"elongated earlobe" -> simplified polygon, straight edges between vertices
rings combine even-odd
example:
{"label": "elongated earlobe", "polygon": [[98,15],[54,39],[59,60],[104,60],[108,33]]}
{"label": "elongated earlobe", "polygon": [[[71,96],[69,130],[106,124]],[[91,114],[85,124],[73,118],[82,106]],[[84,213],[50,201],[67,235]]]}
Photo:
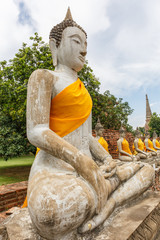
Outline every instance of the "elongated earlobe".
{"label": "elongated earlobe", "polygon": [[57,53],[56,40],[52,38],[49,40],[49,44],[52,55],[53,62],[53,66],[56,67],[57,65]]}

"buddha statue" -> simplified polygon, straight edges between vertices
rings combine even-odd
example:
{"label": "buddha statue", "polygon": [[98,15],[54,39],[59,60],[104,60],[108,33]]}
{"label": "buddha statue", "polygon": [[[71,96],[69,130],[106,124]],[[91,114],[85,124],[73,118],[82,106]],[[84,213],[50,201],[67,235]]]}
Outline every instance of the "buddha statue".
{"label": "buddha statue", "polygon": [[157,139],[157,135],[155,131],[153,133],[153,142],[152,140],[154,149],[158,151],[159,153],[160,149],[160,144],[158,140]]}
{"label": "buddha statue", "polygon": [[[117,206],[119,206],[130,198],[136,197],[145,191],[152,183],[154,175],[154,169],[149,165],[134,163],[125,164],[118,167],[111,157],[92,135],[91,117],[92,101],[88,92],[78,77],[78,71],[80,71],[84,64],[87,51],[87,36],[85,32],[72,18],[70,11],[69,9],[63,22],[52,28],[49,43],[52,54],[55,71],[41,69],[34,71],[31,75],[28,83],[27,104],[27,135],[29,140],[32,144],[40,149],[36,156],[32,166],[29,178],[27,196],[29,214],[38,234],[47,240],[71,240],[76,239],[77,235],[92,230],[104,222]],[[101,170],[93,159],[93,158],[104,166],[103,171],[108,174],[104,176]]]}
{"label": "buddha statue", "polygon": [[99,117],[97,123],[95,127],[96,137],[98,141],[109,154],[108,146],[108,143],[107,142],[103,137],[104,129],[100,122],[100,121]]}
{"label": "buddha statue", "polygon": [[119,129],[120,137],[118,141],[117,140],[117,145],[119,153],[119,160],[128,162],[133,161],[137,161],[141,158],[137,155],[133,155],[129,147],[129,143],[128,142],[125,138],[126,134],[126,130],[121,126],[120,131]]}
{"label": "buddha statue", "polygon": [[142,138],[141,135],[141,133],[138,128],[137,128],[135,132],[134,148],[136,152],[140,158],[141,159],[145,159],[152,158],[152,154],[150,152],[146,152],[145,150],[145,146],[141,138]]}
{"label": "buddha statue", "polygon": [[151,140],[150,139],[150,133],[148,132],[145,133],[145,137],[144,144],[145,142],[146,151],[151,153],[152,155],[152,156],[156,157],[157,156],[157,152],[155,148],[154,149],[153,144]]}

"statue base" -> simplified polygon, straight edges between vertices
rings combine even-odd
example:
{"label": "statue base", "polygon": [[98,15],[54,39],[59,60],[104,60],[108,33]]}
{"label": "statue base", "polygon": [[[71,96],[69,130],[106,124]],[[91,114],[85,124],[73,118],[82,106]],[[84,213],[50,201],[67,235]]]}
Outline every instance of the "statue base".
{"label": "statue base", "polygon": [[[160,240],[160,193],[156,193],[149,190],[145,194],[136,200],[128,202],[125,206],[117,208],[105,222],[98,228],[91,232],[81,235],[77,234],[73,239],[82,240],[129,240]],[[0,226],[0,240],[46,240],[38,235],[32,224],[27,208],[17,210],[4,221]]]}

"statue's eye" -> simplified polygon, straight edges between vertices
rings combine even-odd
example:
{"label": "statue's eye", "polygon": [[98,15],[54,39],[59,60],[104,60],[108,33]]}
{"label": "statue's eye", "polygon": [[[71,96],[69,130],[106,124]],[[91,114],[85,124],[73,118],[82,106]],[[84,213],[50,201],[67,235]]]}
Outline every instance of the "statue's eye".
{"label": "statue's eye", "polygon": [[75,39],[72,40],[78,44],[80,44],[80,41]]}

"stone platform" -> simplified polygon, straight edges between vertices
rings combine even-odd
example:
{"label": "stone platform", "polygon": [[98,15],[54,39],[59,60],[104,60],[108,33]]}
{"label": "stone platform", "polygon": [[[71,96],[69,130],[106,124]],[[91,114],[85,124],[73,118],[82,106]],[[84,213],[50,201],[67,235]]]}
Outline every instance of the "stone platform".
{"label": "stone platform", "polygon": [[[92,232],[85,234],[82,236],[78,236],[78,240],[160,240],[160,236],[158,236],[160,229],[160,193],[148,191],[142,197],[133,202],[133,200],[126,205],[116,210],[106,221],[101,227],[96,229]],[[32,225],[31,220],[28,213],[28,209],[26,208],[24,209],[20,209],[16,211],[10,216],[4,220],[0,227],[0,240],[46,240],[38,236]]]}

